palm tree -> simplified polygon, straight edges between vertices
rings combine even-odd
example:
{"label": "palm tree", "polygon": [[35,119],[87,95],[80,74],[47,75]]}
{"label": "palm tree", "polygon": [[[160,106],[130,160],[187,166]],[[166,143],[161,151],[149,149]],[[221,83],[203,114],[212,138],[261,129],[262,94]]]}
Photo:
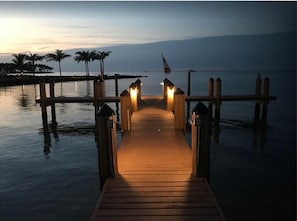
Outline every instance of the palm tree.
{"label": "palm tree", "polygon": [[26,58],[25,60],[26,55],[21,53],[17,54],[13,54],[11,55],[15,58],[12,59],[13,64],[15,65],[16,69],[20,70],[20,71],[22,74],[27,64],[28,63],[25,63]]}
{"label": "palm tree", "polygon": [[75,55],[74,60],[78,62],[79,63],[80,61],[84,61],[85,63],[86,72],[86,76],[89,76],[89,63],[91,60],[92,58],[92,61],[95,55],[96,57],[96,51],[92,51],[90,53],[88,49],[87,51],[82,50],[84,51],[79,51],[75,52],[76,56]]}
{"label": "palm tree", "polygon": [[25,59],[29,61],[32,68],[33,77],[35,75],[35,71],[37,64],[36,66],[35,61],[39,61],[43,60],[44,56],[41,56],[35,53],[33,55],[30,51],[28,55],[25,55]]}
{"label": "palm tree", "polygon": [[94,56],[92,60],[99,60],[100,62],[100,70],[101,78],[103,81],[104,71],[104,59],[112,52],[110,51],[106,51],[108,52],[102,51],[98,51],[95,56]]}
{"label": "palm tree", "polygon": [[62,50],[57,49],[55,53],[51,53],[46,55],[47,59],[47,61],[56,61],[59,63],[59,67],[60,77],[61,75],[61,60],[68,57],[71,57],[71,55],[63,53]]}

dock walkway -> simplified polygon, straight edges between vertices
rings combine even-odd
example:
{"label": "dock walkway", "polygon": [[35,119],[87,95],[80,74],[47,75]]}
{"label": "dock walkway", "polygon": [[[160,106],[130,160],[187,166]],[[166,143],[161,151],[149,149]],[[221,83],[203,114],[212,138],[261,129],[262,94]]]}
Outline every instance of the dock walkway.
{"label": "dock walkway", "polygon": [[110,221],[114,220],[129,221],[154,221],[177,220],[181,221],[196,220],[215,221],[224,220],[224,217],[205,179],[200,177],[196,177],[192,175],[192,159],[191,150],[186,141],[182,130],[178,130],[174,129],[174,117],[172,112],[166,110],[162,97],[156,97],[144,96],[142,101],[139,105],[139,110],[132,115],[132,128],[131,132],[126,132],[123,137],[118,152],[118,160],[119,176],[107,179],[102,191],[97,207],[93,215],[92,221]]}

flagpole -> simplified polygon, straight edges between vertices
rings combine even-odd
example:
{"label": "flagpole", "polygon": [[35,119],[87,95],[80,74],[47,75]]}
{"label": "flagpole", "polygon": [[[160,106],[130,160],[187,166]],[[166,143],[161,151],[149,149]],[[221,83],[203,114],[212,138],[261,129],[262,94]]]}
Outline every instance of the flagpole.
{"label": "flagpole", "polygon": [[[189,71],[188,69],[188,73],[187,86],[187,96],[190,96],[191,92],[191,73],[196,71],[192,69],[190,69]],[[188,126],[189,124],[190,108],[190,101],[187,101],[187,113],[186,120]]]}

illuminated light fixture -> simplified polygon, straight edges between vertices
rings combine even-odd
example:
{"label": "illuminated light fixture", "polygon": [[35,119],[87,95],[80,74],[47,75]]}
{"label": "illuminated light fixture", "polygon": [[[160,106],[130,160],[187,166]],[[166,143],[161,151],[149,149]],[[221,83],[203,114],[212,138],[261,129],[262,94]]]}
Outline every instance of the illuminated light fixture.
{"label": "illuminated light fixture", "polygon": [[130,88],[130,96],[133,97],[137,97],[137,88]]}
{"label": "illuminated light fixture", "polygon": [[173,85],[168,85],[167,88],[167,110],[172,111],[173,111],[174,96],[175,88]]}
{"label": "illuminated light fixture", "polygon": [[137,111],[138,107],[137,106],[137,96],[138,92],[137,85],[133,83],[129,86],[130,91],[130,95],[132,108],[132,112],[135,111]]}
{"label": "illuminated light fixture", "polygon": [[172,97],[173,98],[175,90],[175,87],[173,86],[168,86],[167,89],[167,93],[168,97]]}

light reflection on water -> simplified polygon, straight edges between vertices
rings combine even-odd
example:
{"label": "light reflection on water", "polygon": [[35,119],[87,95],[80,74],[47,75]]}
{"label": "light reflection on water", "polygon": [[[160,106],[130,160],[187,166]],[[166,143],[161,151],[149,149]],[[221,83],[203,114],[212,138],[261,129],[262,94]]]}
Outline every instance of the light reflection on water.
{"label": "light reflection on water", "polygon": [[[94,108],[92,104],[57,104],[56,108],[58,127],[58,134],[50,133],[50,145],[48,154],[44,154],[44,142],[40,106],[34,102],[39,96],[39,85],[34,85],[19,86],[0,88],[0,169],[1,173],[0,186],[0,208],[1,220],[86,220],[90,218],[99,196],[99,186],[97,152],[94,134],[92,130],[94,123]],[[211,186],[228,220],[285,220],[292,220],[294,208],[295,183],[296,103],[287,101],[287,97],[291,96],[293,101],[296,101],[296,94],[291,94],[296,88],[294,75],[289,75],[285,78],[276,73],[269,73],[271,80],[271,94],[279,97],[269,105],[268,126],[265,131],[253,128],[251,124],[254,108],[253,102],[224,103],[221,110],[222,121],[218,144],[212,139],[211,174]],[[207,82],[210,77],[222,79],[222,94],[245,94],[254,92],[254,84],[257,73],[202,73],[196,72],[192,77],[192,94],[199,95],[207,95]],[[159,95],[163,91],[159,83],[166,77],[186,92],[186,74],[180,73],[174,73],[167,75],[160,73],[146,73],[149,77],[141,79],[143,83],[143,94],[152,95]],[[70,82],[68,83],[56,83],[55,92],[57,96],[93,96],[93,82]],[[106,96],[114,96],[114,81],[109,79],[106,83]],[[120,79],[119,84],[119,93],[127,88],[134,79]],[[114,110],[116,104],[109,104]],[[49,108],[47,117],[51,120]],[[192,102],[190,110],[195,106]]]}

